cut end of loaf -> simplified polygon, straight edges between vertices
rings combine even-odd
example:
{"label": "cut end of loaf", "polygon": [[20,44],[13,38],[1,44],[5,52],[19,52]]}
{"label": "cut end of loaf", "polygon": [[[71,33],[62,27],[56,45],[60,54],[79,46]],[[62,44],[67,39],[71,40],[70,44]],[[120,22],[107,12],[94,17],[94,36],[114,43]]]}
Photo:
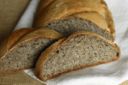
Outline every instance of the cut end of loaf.
{"label": "cut end of loaf", "polygon": [[99,27],[95,24],[92,22],[91,21],[76,17],[72,17],[70,18],[64,19],[55,21],[48,24],[47,27],[48,27],[57,31],[63,34],[63,35],[67,36],[74,32],[82,31],[93,32],[98,34],[109,40],[112,40],[113,42],[114,38],[111,33],[104,29]]}
{"label": "cut end of loaf", "polygon": [[26,41],[24,41],[18,44],[13,48],[5,55],[4,56],[1,60],[0,58],[0,73],[9,72],[9,73],[17,70],[23,69],[30,68],[34,66],[35,62],[37,59],[42,50],[43,50],[53,41],[51,40],[42,38],[42,40],[40,37],[39,39],[35,39]]}
{"label": "cut end of loaf", "polygon": [[118,49],[117,45],[113,44],[109,41],[108,41],[102,37],[94,33],[80,32],[76,33],[74,33],[74,34],[70,36],[64,41],[60,43],[57,43],[61,41],[58,41],[47,49],[46,50],[39,59],[36,66],[36,73],[38,77],[42,80],[48,80],[57,76],[61,75],[61,74],[69,72],[83,68],[84,68],[101,64],[113,61],[118,59],[119,57],[119,47]]}

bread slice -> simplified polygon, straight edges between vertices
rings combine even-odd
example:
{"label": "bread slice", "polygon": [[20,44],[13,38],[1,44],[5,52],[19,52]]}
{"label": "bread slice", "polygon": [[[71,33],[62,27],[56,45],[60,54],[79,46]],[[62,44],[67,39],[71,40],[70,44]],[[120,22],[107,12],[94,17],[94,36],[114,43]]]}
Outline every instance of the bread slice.
{"label": "bread slice", "polygon": [[18,40],[19,40],[25,35],[33,31],[33,29],[22,28],[18,30],[17,30],[11,34],[8,38],[4,40],[0,46],[0,58],[3,57],[4,54],[16,44]]}
{"label": "bread slice", "polygon": [[113,41],[114,40],[114,36],[111,34],[109,29],[108,28],[106,21],[98,14],[94,12],[93,13],[87,12],[83,12],[85,13],[77,14],[73,15],[68,17],[64,19],[62,19],[52,22],[47,25],[47,27],[55,30],[61,33],[65,36],[67,36],[74,32],[81,31],[93,32],[97,33],[102,36],[105,37],[105,38]]}
{"label": "bread slice", "polygon": [[48,80],[52,78],[54,78],[62,74],[76,70],[77,70],[88,67],[106,63],[117,60],[118,59],[120,54],[118,46],[114,43],[105,39],[97,34],[88,32],[78,32],[71,35],[67,38],[61,39],[52,45],[43,52],[39,58],[37,62],[35,70],[35,74],[42,80]]}
{"label": "bread slice", "polygon": [[[24,69],[33,67],[40,53],[48,46],[53,42],[59,38],[62,37],[60,36],[62,35],[57,32],[53,30],[49,29],[48,29],[44,28],[46,29],[42,29],[34,30],[35,31],[28,33],[30,34],[25,35],[13,45],[14,46],[6,50],[6,52],[4,51],[3,50],[4,54],[2,53],[4,55],[1,55],[0,62],[0,73],[9,72],[9,73],[12,72],[17,71],[21,69]],[[8,42],[10,42],[12,40],[10,39]],[[8,44],[10,43],[6,43]]]}

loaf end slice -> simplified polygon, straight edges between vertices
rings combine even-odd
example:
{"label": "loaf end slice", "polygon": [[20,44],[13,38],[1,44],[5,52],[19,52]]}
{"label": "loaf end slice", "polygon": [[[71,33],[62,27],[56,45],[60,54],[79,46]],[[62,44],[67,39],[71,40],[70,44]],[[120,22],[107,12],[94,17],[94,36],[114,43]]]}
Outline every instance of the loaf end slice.
{"label": "loaf end slice", "polygon": [[9,73],[23,69],[30,68],[34,66],[37,59],[41,52],[48,46],[56,40],[61,37],[61,33],[60,35],[59,33],[54,31],[55,30],[46,29],[42,28],[42,29],[35,30],[32,32],[28,34],[23,37],[10,49],[0,58],[0,73]]}
{"label": "loaf end slice", "polygon": [[120,52],[118,47],[116,44],[109,41],[98,35],[94,33],[86,32],[78,32],[73,34],[66,39],[61,39],[55,43],[45,50],[39,58],[37,62],[35,70],[35,74],[42,80],[48,80],[56,77],[61,75],[62,74],[73,71],[88,67],[93,66],[110,62],[114,61],[118,59],[120,55]]}
{"label": "loaf end slice", "polygon": [[33,29],[22,28],[22,29],[17,30],[11,34],[8,38],[4,40],[0,46],[0,57],[2,57],[12,46],[13,48],[13,44],[14,46],[18,41],[19,40],[25,35],[33,31]]}
{"label": "loaf end slice", "polygon": [[67,36],[71,34],[72,33],[81,31],[94,32],[100,35],[109,40],[113,41],[114,39],[113,35],[106,29],[101,27],[98,26],[100,25],[95,24],[94,21],[96,22],[97,21],[98,23],[98,20],[93,20],[93,22],[90,20],[86,18],[87,19],[83,19],[82,15],[80,16],[75,16],[68,18],[55,21],[48,24],[47,27],[55,30],[58,32],[62,33],[64,36]]}

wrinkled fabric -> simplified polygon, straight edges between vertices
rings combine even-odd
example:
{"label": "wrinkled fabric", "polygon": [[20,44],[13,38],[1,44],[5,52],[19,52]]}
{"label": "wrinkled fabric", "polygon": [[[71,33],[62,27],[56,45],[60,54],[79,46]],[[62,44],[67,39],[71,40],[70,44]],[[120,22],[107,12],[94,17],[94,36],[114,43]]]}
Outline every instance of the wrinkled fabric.
{"label": "wrinkled fabric", "polygon": [[[121,56],[119,60],[118,61],[106,64],[93,67],[69,73],[66,74],[55,79],[47,81],[46,83],[49,85],[118,85],[126,80],[128,80],[128,8],[127,3],[128,5],[128,0],[106,0],[107,3],[111,11],[115,22],[116,36],[116,42],[119,46],[121,50]],[[33,16],[39,0],[32,0],[31,4],[30,5],[24,15],[21,19],[16,28],[17,29],[23,27],[31,27],[32,25]],[[32,70],[26,70],[25,72],[29,75],[30,75],[35,78],[36,78],[33,74]]]}

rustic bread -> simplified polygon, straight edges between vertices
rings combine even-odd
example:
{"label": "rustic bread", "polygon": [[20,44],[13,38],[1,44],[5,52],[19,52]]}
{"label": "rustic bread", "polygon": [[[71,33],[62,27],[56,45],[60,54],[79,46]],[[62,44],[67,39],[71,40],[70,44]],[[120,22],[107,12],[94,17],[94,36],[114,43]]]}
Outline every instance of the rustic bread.
{"label": "rustic bread", "polygon": [[[53,30],[45,28],[44,30],[44,28],[42,29],[35,30],[31,32],[30,33],[25,35],[17,41],[13,47],[9,48],[4,51],[4,46],[2,52],[0,52],[1,53],[4,55],[1,55],[0,60],[0,73],[9,72],[9,73],[13,71],[13,72],[21,69],[30,68],[34,66],[35,62],[37,59],[41,51],[42,51],[53,42],[57,39],[61,37],[61,36],[62,35],[57,32]],[[10,41],[12,42],[10,38],[9,41],[7,39],[7,42],[11,42]],[[18,34],[15,36],[16,37]],[[8,44],[10,43],[6,43]],[[6,44],[5,46],[7,46]],[[5,53],[2,53],[3,52]]]}
{"label": "rustic bread", "polygon": [[[51,22],[55,20],[61,19],[65,17],[66,16],[73,15],[71,14],[87,11],[91,11],[89,12],[95,11],[99,13],[101,13],[99,14],[105,16],[105,13],[104,6],[101,2],[101,0],[79,0],[79,2],[76,0],[63,0],[65,1],[59,0],[55,0],[54,2],[45,8],[45,10],[40,11],[36,11],[38,12],[36,13],[40,15],[36,16],[35,21],[35,26],[39,26],[37,27],[44,25],[46,25]],[[43,6],[41,3],[38,9],[41,9],[42,5]]]}
{"label": "rustic bread", "polygon": [[[56,0],[53,2],[44,9],[41,8],[45,5],[41,4],[43,5],[40,4],[39,9],[43,9],[37,11],[38,16],[36,16],[34,26],[38,28],[45,26],[55,30],[64,34],[64,35],[68,35],[73,32],[79,30],[80,32],[82,28],[82,30],[95,32],[101,35],[110,40],[114,40],[115,37],[114,36],[115,33],[114,33],[113,23],[109,23],[112,22],[113,22],[112,17],[111,17],[108,9],[104,1],[102,0],[80,0],[79,2],[79,4],[77,0],[66,0],[62,1],[60,0]],[[72,19],[69,18],[73,16],[75,16],[75,21],[73,17]],[[76,17],[78,18],[76,21]],[[94,17],[95,19],[95,20],[93,19]],[[108,19],[109,17],[109,21]],[[80,27],[81,29],[79,29]],[[79,19],[80,18],[82,19]],[[86,28],[88,29],[85,29]]]}
{"label": "rustic bread", "polygon": [[89,67],[92,66],[109,62],[113,61],[118,59],[120,54],[118,46],[114,43],[110,42],[112,41],[107,40],[99,35],[94,33],[86,32],[76,32],[78,33],[74,33],[67,38],[65,39],[66,38],[61,39],[49,47],[42,53],[37,62],[35,70],[35,74],[42,80],[47,80],[55,77],[67,72],[69,72],[83,68]]}
{"label": "rustic bread", "polygon": [[11,34],[8,38],[4,40],[0,46],[0,58],[3,57],[4,54],[16,44],[18,40],[19,40],[25,35],[33,31],[34,30],[30,29],[23,28],[18,30],[17,30]]}

